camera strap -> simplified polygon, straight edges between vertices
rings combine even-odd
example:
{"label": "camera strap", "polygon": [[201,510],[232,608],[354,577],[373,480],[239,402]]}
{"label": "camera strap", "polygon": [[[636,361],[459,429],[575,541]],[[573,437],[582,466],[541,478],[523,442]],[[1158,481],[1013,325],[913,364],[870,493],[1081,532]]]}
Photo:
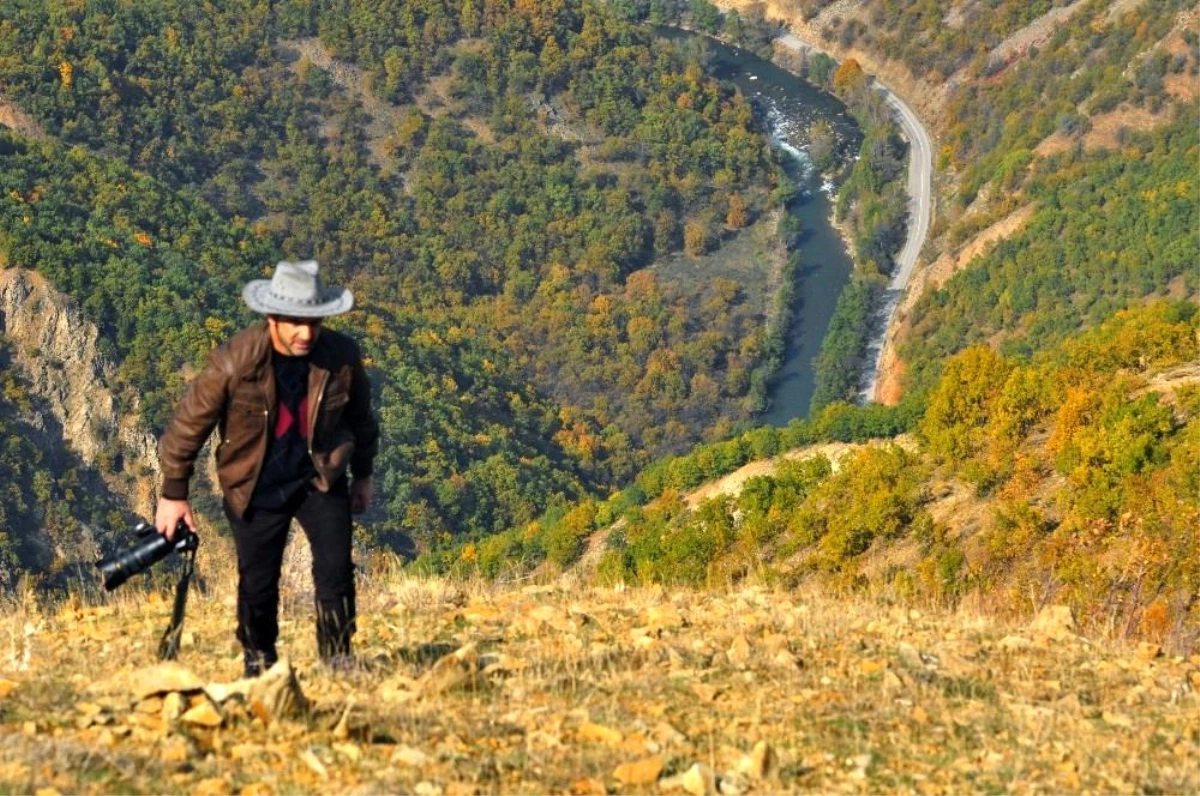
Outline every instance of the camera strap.
{"label": "camera strap", "polygon": [[170,623],[160,641],[159,648],[159,660],[175,660],[179,649],[180,645],[188,591],[190,580],[194,570],[196,547],[192,545],[188,550],[184,568],[176,587],[175,596]]}

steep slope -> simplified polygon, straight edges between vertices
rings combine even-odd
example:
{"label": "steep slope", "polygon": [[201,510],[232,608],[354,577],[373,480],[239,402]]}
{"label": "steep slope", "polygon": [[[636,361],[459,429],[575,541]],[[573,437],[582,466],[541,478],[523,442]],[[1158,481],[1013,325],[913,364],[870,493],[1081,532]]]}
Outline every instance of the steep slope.
{"label": "steep slope", "polygon": [[155,440],[140,424],[136,398],[126,408],[112,388],[114,366],[102,357],[97,346],[100,335],[95,325],[87,321],[76,303],[54,290],[45,278],[35,272],[20,268],[0,269],[0,334],[12,353],[12,364],[20,369],[31,393],[43,402],[52,417],[34,416],[28,419],[52,436],[44,424],[57,422],[60,439],[83,461],[97,464],[97,469],[107,476],[114,493],[128,495],[134,512],[150,515],[158,466]]}
{"label": "steep slope", "polygon": [[[938,224],[922,258],[922,269],[893,319],[881,359],[881,383],[874,397],[895,403],[905,389],[928,390],[943,358],[969,344],[1005,342],[1010,352],[1038,350],[1069,331],[1098,323],[1108,314],[1152,294],[1197,294],[1193,264],[1200,253],[1193,213],[1141,206],[1141,198],[1094,219],[1083,207],[1062,208],[1055,174],[1069,172],[1093,193],[1123,170],[1143,187],[1130,195],[1163,198],[1181,189],[1180,208],[1197,205],[1195,180],[1184,183],[1184,161],[1194,160],[1194,90],[1199,62],[1196,51],[1198,12],[1186,4],[1167,0],[1142,3],[1106,2],[899,4],[886,0],[782,0],[762,7],[797,38],[880,76],[921,114],[936,135]],[[1141,251],[1157,271],[1152,276],[1107,260],[1101,251],[1079,252],[1077,226],[1103,230],[1105,251]],[[1140,217],[1157,218],[1171,230],[1161,236],[1130,221]],[[721,4],[750,14],[755,4],[734,2]],[[946,257],[957,261],[947,282]],[[1104,203],[1105,197],[1089,197],[1092,208]],[[1044,215],[1054,215],[1058,222],[1047,228]],[[1101,274],[1119,274],[1103,286]]]}
{"label": "steep slope", "polygon": [[[1200,788],[1195,714],[1200,658],[1164,657],[1155,645],[1129,646],[1080,637],[1068,611],[1055,606],[1030,623],[1010,623],[963,612],[907,610],[814,593],[748,588],[710,593],[652,588],[590,589],[566,581],[518,588],[406,577],[368,567],[360,601],[361,671],[335,678],[316,666],[307,610],[292,611],[280,630],[309,709],[277,719],[266,693],[229,697],[240,664],[230,649],[233,591],[229,581],[211,581],[206,599],[193,602],[179,668],[170,678],[149,669],[157,631],[169,615],[169,602],[128,583],[129,594],[100,604],[20,605],[0,618],[0,634],[12,640],[0,689],[0,789],[33,793],[181,792],[207,794],[342,793],[757,793],[1193,792]],[[286,591],[285,604],[308,606],[303,594]],[[294,693],[281,678],[270,694]]]}
{"label": "steep slope", "polygon": [[1125,313],[1029,364],[1004,359],[983,347],[970,348],[948,361],[917,429],[919,444],[859,446],[842,452],[837,465],[814,451],[797,450],[769,465],[751,464],[752,477],[730,476],[734,486],[713,485],[694,495],[666,492],[626,518],[618,542],[609,541],[595,568],[600,579],[719,584],[751,576],[798,584],[816,580],[836,588],[932,602],[969,600],[998,613],[1030,614],[1048,600],[1070,602],[1084,626],[1098,632],[1147,637],[1193,651],[1200,643],[1196,630],[1195,572],[1200,560],[1194,528],[1200,517],[1196,496],[1200,466],[1200,389],[1196,364],[1195,305],[1180,303],[1154,305]]}
{"label": "steep slope", "polygon": [[136,412],[125,409],[111,387],[113,370],[97,348],[98,333],[72,301],[53,290],[39,274],[16,268],[0,269],[0,427],[5,446],[0,458],[0,585],[12,587],[21,575],[33,575],[36,582],[86,588],[91,585],[90,564],[102,554],[127,545],[135,516],[150,517],[157,461],[153,439],[137,423]]}

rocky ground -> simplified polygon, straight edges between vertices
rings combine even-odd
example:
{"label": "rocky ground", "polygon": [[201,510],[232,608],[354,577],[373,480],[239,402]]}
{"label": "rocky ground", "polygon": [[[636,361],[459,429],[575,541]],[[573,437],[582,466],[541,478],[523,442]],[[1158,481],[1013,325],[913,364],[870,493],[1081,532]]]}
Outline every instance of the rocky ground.
{"label": "rocky ground", "polygon": [[178,665],[155,666],[154,651],[170,611],[170,599],[131,581],[115,599],[40,605],[31,597],[13,598],[0,623],[0,793],[166,793],[233,794],[409,792],[424,795],[486,793],[1194,793],[1200,790],[1200,657],[1165,657],[1153,644],[1134,647],[1080,638],[1066,610],[1048,608],[1030,626],[1010,627],[974,615],[934,613],[754,588],[720,594],[652,589],[592,590],[564,581],[549,585],[501,586],[418,580],[394,572],[366,573],[361,582],[360,670],[335,676],[316,665],[308,596],[289,588],[281,648],[292,657],[260,682],[236,682],[241,662],[232,638],[233,590],[213,583],[191,606]]}

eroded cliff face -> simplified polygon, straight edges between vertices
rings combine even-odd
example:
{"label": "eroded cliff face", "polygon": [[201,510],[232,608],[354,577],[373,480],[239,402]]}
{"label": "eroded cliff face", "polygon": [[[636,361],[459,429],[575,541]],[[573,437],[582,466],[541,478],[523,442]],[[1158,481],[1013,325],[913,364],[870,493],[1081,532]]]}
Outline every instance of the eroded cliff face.
{"label": "eroded cliff face", "polygon": [[23,268],[0,269],[0,331],[11,352],[13,363],[29,383],[29,389],[49,412],[49,417],[39,414],[24,419],[34,427],[47,432],[60,431],[63,443],[84,462],[95,467],[112,491],[128,502],[131,509],[139,515],[150,516],[153,508],[153,488],[158,479],[156,440],[136,423],[137,409],[122,413],[112,387],[112,364],[103,360],[98,349],[99,330],[85,318],[73,301],[57,292],[41,275]]}

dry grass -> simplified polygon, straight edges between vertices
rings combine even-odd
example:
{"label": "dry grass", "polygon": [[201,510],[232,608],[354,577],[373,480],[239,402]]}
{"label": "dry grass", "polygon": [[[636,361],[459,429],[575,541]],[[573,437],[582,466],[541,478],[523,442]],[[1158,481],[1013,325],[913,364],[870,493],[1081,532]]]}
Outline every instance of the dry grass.
{"label": "dry grass", "polygon": [[[727,592],[584,589],[559,582],[524,586],[414,579],[383,559],[364,569],[360,584],[359,672],[333,678],[315,664],[311,615],[297,577],[286,589],[281,648],[292,657],[314,709],[304,720],[267,723],[230,713],[215,730],[165,724],[117,684],[149,663],[170,609],[168,596],[132,582],[116,595],[44,606],[29,593],[14,596],[0,624],[0,773],[0,792],[339,793],[680,792],[674,776],[700,763],[713,769],[726,792],[1194,792],[1199,790],[1196,692],[1199,660],[1154,658],[1066,634],[1058,641],[968,613],[926,614],[868,603],[756,588]],[[209,576],[206,595],[192,603],[181,662],[207,680],[231,680],[240,668],[233,636],[233,586],[216,545],[201,568]],[[441,693],[421,686],[440,656],[474,645],[479,669],[467,683]],[[618,765],[647,758],[664,767],[658,777],[640,785],[619,779]],[[769,743],[777,763],[764,780],[747,773],[746,756],[758,741]]]}

